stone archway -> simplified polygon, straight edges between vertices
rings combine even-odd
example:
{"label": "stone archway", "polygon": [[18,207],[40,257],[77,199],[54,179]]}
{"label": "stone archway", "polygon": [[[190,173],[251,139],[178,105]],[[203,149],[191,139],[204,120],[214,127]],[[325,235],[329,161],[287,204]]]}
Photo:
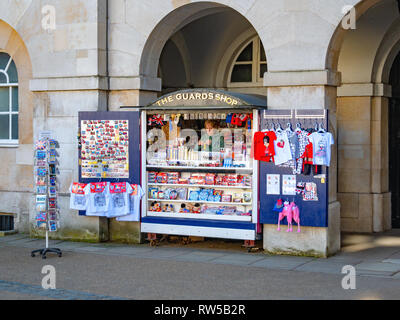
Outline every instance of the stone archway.
{"label": "stone archway", "polygon": [[182,6],[176,9],[163,18],[153,30],[148,38],[141,54],[140,67],[140,75],[152,78],[156,78],[158,69],[158,61],[167,40],[171,38],[172,35],[191,22],[203,16],[220,11],[225,6],[212,2],[201,2],[197,3],[194,3]]}
{"label": "stone archway", "polygon": [[338,199],[341,204],[341,231],[370,232],[378,232],[390,229],[390,202],[388,154],[388,103],[390,95],[390,87],[387,82],[391,64],[398,51],[396,35],[399,8],[397,1],[388,0],[378,1],[371,0],[361,2],[355,7],[357,15],[357,25],[355,30],[343,30],[340,24],[331,40],[326,62],[328,68],[341,73],[341,83],[337,91],[338,156]]}
{"label": "stone archway", "polygon": [[161,20],[148,37],[142,53],[140,64],[140,73],[143,78],[157,79],[157,71],[161,61],[163,69],[170,69],[169,74],[162,69],[162,87],[163,93],[186,88],[208,88],[225,89],[226,85],[227,70],[238,47],[243,41],[243,35],[257,35],[257,32],[250,22],[239,12],[232,7],[213,2],[199,2],[185,5],[174,10]]}
{"label": "stone archway", "polygon": [[[29,82],[32,77],[32,68],[30,56],[24,42],[19,34],[7,23],[0,19],[0,51],[8,54],[12,59],[16,66],[18,74],[18,91],[19,113],[18,117],[19,137],[19,144],[14,148],[4,147],[0,148],[0,156],[3,164],[0,170],[4,188],[0,191],[0,201],[1,205],[0,212],[9,213],[14,215],[15,229],[21,232],[29,232],[29,213],[31,209],[30,195],[32,191],[33,171],[32,161],[33,127],[34,106],[32,94],[29,87]],[[9,191],[15,192],[11,200]]]}

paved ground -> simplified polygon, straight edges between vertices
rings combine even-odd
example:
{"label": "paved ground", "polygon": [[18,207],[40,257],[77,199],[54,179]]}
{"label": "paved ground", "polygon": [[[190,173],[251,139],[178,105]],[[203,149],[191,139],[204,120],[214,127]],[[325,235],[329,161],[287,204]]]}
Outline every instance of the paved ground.
{"label": "paved ground", "polygon": [[[400,229],[381,234],[371,235],[343,234],[342,239],[342,251],[333,257],[326,259],[284,256],[270,256],[263,253],[248,253],[240,247],[240,243],[230,243],[227,249],[208,248],[201,244],[196,244],[187,246],[163,244],[157,248],[148,245],[94,244],[60,241],[50,241],[50,246],[63,249],[63,258],[50,254],[45,261],[39,257],[32,258],[29,251],[43,247],[44,240],[32,239],[27,235],[18,234],[0,238],[0,299],[27,299],[31,300],[56,299],[68,300],[153,299],[288,299],[400,299]],[[41,286],[43,276],[41,272],[43,265],[53,265],[56,270],[56,290],[43,290]],[[344,290],[341,285],[344,276],[341,272],[344,265],[353,265],[356,269],[356,290]]]}

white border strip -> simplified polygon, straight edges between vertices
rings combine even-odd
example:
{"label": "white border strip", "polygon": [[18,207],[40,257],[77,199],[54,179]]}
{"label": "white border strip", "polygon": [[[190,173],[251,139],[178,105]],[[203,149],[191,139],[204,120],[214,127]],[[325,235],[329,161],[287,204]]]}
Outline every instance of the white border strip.
{"label": "white border strip", "polygon": [[173,225],[161,224],[145,223],[141,223],[141,232],[144,233],[169,234],[173,235],[190,236],[195,236],[215,238],[231,239],[246,240],[255,240],[255,230],[234,229],[193,226]]}

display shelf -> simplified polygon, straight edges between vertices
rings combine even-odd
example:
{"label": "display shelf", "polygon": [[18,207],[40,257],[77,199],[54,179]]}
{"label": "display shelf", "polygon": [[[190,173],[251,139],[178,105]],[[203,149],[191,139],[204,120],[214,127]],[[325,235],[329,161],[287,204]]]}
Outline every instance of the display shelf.
{"label": "display shelf", "polygon": [[164,186],[183,187],[192,187],[209,188],[222,189],[220,188],[231,189],[252,189],[252,187],[250,186],[236,186],[216,185],[210,185],[190,184],[170,184],[152,183],[148,183],[148,186],[156,186],[160,187]]}
{"label": "display shelf", "polygon": [[160,199],[156,199],[148,198],[148,201],[161,202],[181,203],[190,203],[209,204],[229,205],[248,206],[252,206],[252,202],[247,203],[231,202],[221,202],[201,201],[184,200],[180,200]]}
{"label": "display shelf", "polygon": [[249,216],[229,215],[206,214],[181,213],[171,212],[161,212],[147,211],[147,216],[167,217],[172,218],[181,218],[198,219],[217,220],[238,221],[251,221],[253,217]]}
{"label": "display shelf", "polygon": [[154,171],[167,170],[173,170],[202,171],[210,171],[208,172],[216,171],[225,172],[223,171],[243,172],[247,172],[249,173],[253,172],[253,168],[233,167],[207,167],[185,166],[172,166],[174,165],[168,166],[146,165],[147,169],[156,170]]}

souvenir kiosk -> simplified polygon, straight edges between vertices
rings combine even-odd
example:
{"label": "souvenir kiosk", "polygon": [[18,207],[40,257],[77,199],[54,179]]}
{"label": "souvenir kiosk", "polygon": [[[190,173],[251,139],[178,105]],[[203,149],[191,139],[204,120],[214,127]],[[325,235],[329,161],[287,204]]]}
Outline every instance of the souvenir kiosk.
{"label": "souvenir kiosk", "polygon": [[[129,220],[140,224],[140,232],[148,235],[148,239],[152,241],[160,234],[245,240],[245,246],[252,247],[255,240],[264,236],[264,248],[271,244],[281,252],[295,244],[304,243],[313,250],[318,246],[310,235],[320,232],[321,238],[330,241],[326,235],[328,231],[329,183],[329,162],[310,161],[313,155],[304,158],[311,143],[307,136],[314,137],[314,155],[326,159],[334,142],[328,130],[328,111],[323,109],[301,110],[267,110],[265,97],[204,89],[190,89],[171,93],[160,98],[147,107],[122,107],[123,111],[113,112],[79,112],[80,134],[80,183],[87,183],[103,181],[116,182],[126,182],[141,186],[144,193],[136,220]],[[265,153],[270,147],[278,152],[277,147],[287,148],[288,162],[277,161],[278,153],[272,158]],[[324,241],[319,241],[323,247],[327,247]]]}
{"label": "souvenir kiosk", "polygon": [[150,238],[158,234],[164,234],[247,240],[252,241],[256,239],[259,229],[258,200],[258,164],[251,155],[252,137],[258,129],[259,109],[266,108],[266,101],[260,97],[213,90],[182,90],[162,97],[152,104],[141,109],[141,128],[142,166],[141,185],[146,194],[142,203],[141,232],[149,234]]}

